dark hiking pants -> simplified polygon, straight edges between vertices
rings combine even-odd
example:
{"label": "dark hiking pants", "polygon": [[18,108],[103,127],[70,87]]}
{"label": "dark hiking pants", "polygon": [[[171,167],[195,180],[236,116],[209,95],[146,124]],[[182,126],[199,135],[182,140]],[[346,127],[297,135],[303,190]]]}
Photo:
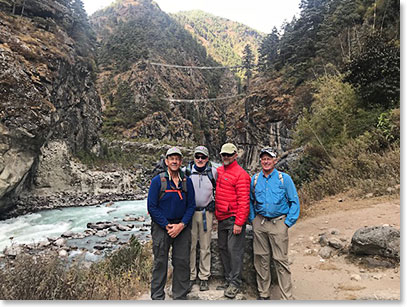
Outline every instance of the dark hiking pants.
{"label": "dark hiking pants", "polygon": [[245,225],[243,226],[240,234],[238,235],[233,234],[233,229],[235,218],[231,217],[224,220],[218,222],[218,244],[221,258],[224,270],[224,274],[226,282],[240,288],[242,282],[241,273],[243,265],[243,259],[245,240]]}
{"label": "dark hiking pants", "polygon": [[167,231],[154,222],[152,222],[151,230],[153,245],[154,264],[152,273],[151,292],[151,296],[152,300],[165,300],[165,295],[164,288],[167,280],[168,262],[170,248],[172,245],[172,256],[173,276],[172,287],[173,299],[185,299],[188,292],[189,285],[190,265],[191,228],[190,226],[186,226],[176,238],[172,238],[168,235]]}

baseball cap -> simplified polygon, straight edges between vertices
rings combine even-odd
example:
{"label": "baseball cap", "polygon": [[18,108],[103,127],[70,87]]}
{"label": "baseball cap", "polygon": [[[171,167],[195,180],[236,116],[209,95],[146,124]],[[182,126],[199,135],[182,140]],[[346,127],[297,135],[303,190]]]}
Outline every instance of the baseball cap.
{"label": "baseball cap", "polygon": [[204,146],[197,146],[194,151],[194,154],[199,153],[201,153],[207,157],[209,157],[209,153],[208,149]]}
{"label": "baseball cap", "polygon": [[230,143],[225,143],[222,147],[220,153],[221,154],[225,153],[230,154],[236,153],[237,152],[237,148],[234,144]]}
{"label": "baseball cap", "polygon": [[276,152],[271,147],[267,147],[262,149],[261,148],[260,154],[260,158],[263,154],[267,154],[274,158],[278,157],[277,156]]}
{"label": "baseball cap", "polygon": [[179,148],[175,147],[172,147],[168,149],[166,153],[166,157],[170,156],[171,155],[177,154],[181,156],[182,157],[183,157],[182,153]]}

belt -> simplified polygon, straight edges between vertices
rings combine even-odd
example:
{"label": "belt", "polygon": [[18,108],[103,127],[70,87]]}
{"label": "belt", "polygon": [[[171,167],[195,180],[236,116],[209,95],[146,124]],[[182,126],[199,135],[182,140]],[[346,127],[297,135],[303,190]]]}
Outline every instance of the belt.
{"label": "belt", "polygon": [[206,207],[196,207],[196,211],[202,212],[203,224],[204,233],[205,232],[207,232],[207,228],[206,211]]}
{"label": "belt", "polygon": [[167,219],[170,224],[177,224],[181,222],[183,220],[181,219]]}
{"label": "belt", "polygon": [[285,216],[286,218],[286,215],[281,215],[277,217],[267,217],[260,215],[259,215],[262,219],[261,225],[262,223],[263,225],[265,221],[272,221],[274,225],[278,220],[282,220]]}

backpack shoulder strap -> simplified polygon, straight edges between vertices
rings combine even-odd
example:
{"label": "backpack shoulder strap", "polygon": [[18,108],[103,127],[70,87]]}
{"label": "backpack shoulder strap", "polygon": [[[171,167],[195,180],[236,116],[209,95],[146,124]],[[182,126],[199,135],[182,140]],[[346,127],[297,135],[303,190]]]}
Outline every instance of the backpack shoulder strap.
{"label": "backpack shoulder strap", "polygon": [[212,168],[210,164],[208,164],[208,165],[205,171],[206,171],[206,173],[208,177],[212,184],[213,188],[214,191],[216,188],[216,181],[213,175],[213,173]]}
{"label": "backpack shoulder strap", "polygon": [[182,180],[182,192],[183,190],[186,194],[188,192],[187,189],[187,177],[185,176]]}
{"label": "backpack shoulder strap", "polygon": [[252,191],[251,192],[254,198],[255,198],[255,188],[257,184],[258,179],[260,172],[259,172],[257,173],[256,173],[254,178]]}
{"label": "backpack shoulder strap", "polygon": [[279,179],[281,182],[283,186],[285,193],[285,197],[288,203],[288,200],[287,191],[284,185],[284,179],[282,173],[279,171],[278,170]]}
{"label": "backpack shoulder strap", "polygon": [[160,188],[159,199],[161,199],[165,193],[165,191],[167,188],[167,180],[165,174],[165,172],[162,172],[158,175],[160,176],[160,180],[161,186]]}
{"label": "backpack shoulder strap", "polygon": [[185,175],[187,176],[191,176],[192,172],[193,163],[195,162],[191,161],[186,165],[185,171]]}
{"label": "backpack shoulder strap", "polygon": [[278,170],[279,179],[284,186],[284,180],[281,172],[279,171]]}
{"label": "backpack shoulder strap", "polygon": [[255,176],[253,186],[254,190],[257,184],[258,178],[260,174],[260,173],[261,172],[255,174]]}

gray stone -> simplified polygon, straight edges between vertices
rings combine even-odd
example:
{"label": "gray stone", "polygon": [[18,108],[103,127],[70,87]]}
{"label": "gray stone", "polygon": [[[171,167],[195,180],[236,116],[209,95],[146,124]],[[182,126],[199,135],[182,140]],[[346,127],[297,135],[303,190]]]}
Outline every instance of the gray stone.
{"label": "gray stone", "polygon": [[391,258],[399,260],[400,258],[400,231],[392,227],[375,226],[373,227],[369,227],[358,229],[354,234],[351,241],[351,245],[350,252],[357,255],[377,255]]}
{"label": "gray stone", "polygon": [[75,234],[71,231],[67,231],[65,232],[60,236],[63,237],[68,238],[73,236]]}
{"label": "gray stone", "polygon": [[351,280],[360,281],[362,279],[360,275],[358,274],[352,274],[350,278]]}
{"label": "gray stone", "polygon": [[334,249],[332,247],[328,246],[325,246],[320,249],[319,254],[322,258],[327,259],[331,257],[333,253]]}
{"label": "gray stone", "polygon": [[341,240],[337,238],[330,238],[328,241],[328,245],[336,249],[341,249],[345,246]]}
{"label": "gray stone", "polygon": [[117,242],[118,240],[117,236],[115,235],[111,235],[107,237],[106,241],[111,242]]}
{"label": "gray stone", "polygon": [[324,234],[320,236],[319,240],[319,244],[323,247],[328,245],[328,239],[326,235]]}
{"label": "gray stone", "polygon": [[67,257],[68,256],[68,252],[65,250],[60,250],[58,253],[59,256],[62,257]]}
{"label": "gray stone", "polygon": [[334,228],[333,228],[329,230],[330,234],[335,235],[339,235],[340,233],[340,231],[338,229]]}
{"label": "gray stone", "polygon": [[53,245],[60,246],[64,246],[66,243],[66,239],[62,238],[60,238],[58,239],[53,242],[55,244]]}

